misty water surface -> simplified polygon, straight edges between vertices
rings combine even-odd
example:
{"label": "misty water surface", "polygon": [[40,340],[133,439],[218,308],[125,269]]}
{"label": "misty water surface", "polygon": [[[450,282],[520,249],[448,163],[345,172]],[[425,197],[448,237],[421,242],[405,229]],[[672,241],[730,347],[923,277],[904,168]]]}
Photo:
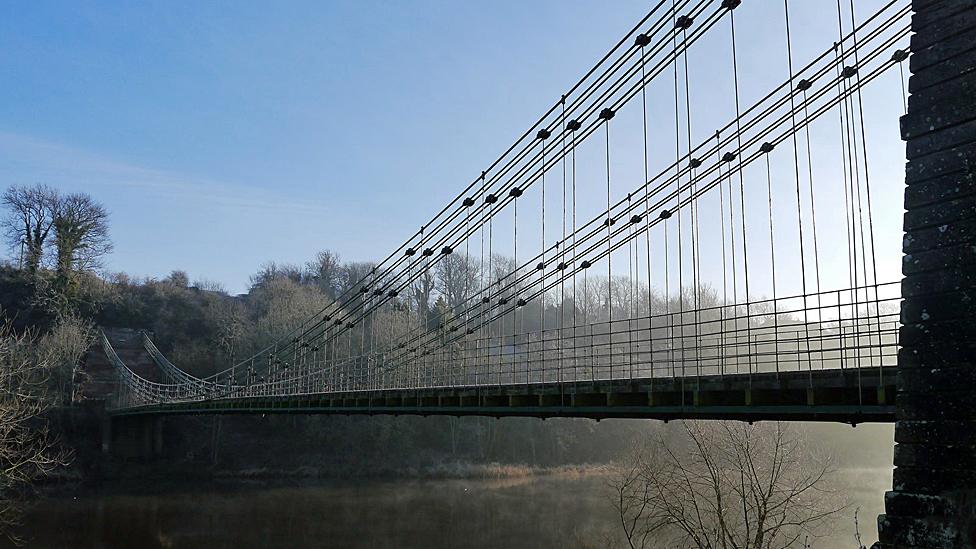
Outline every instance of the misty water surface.
{"label": "misty water surface", "polygon": [[[43,499],[29,510],[21,530],[31,548],[218,548],[311,547],[536,548],[605,547],[607,535],[616,536],[618,532],[606,477],[594,474],[526,477],[496,480],[365,481],[307,486],[270,487],[256,484],[189,486],[149,495],[134,495],[119,486],[97,492]],[[833,534],[813,547],[854,547],[853,507],[861,506],[861,530],[868,544],[876,538],[875,516],[882,511],[883,492],[890,487],[891,469],[845,469],[838,474],[853,505],[850,512],[839,518]]]}

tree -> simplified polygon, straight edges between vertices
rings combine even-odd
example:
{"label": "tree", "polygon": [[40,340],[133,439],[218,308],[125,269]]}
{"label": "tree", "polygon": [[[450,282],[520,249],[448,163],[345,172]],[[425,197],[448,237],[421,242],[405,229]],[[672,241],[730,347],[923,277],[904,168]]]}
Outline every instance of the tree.
{"label": "tree", "polygon": [[46,333],[37,342],[39,356],[47,366],[49,371],[50,393],[60,406],[70,405],[74,399],[73,390],[78,379],[80,360],[96,340],[96,328],[89,320],[75,316],[65,315]]}
{"label": "tree", "polygon": [[344,265],[342,269],[341,283],[336,295],[341,295],[348,291],[357,291],[361,285],[372,286],[375,282],[375,276],[370,276],[376,272],[376,264],[371,262],[352,262]]}
{"label": "tree", "polygon": [[50,367],[42,353],[38,351],[35,339],[30,335],[16,335],[8,322],[0,325],[0,426],[0,532],[5,532],[10,537],[9,527],[16,524],[20,507],[18,500],[28,491],[33,482],[67,463],[68,455],[61,449],[55,436],[49,429],[45,413],[56,403],[48,394],[50,383]]}
{"label": "tree", "polygon": [[416,279],[410,283],[409,290],[409,296],[413,303],[416,309],[417,316],[420,322],[426,325],[429,320],[431,308],[431,298],[435,285],[435,281],[430,269],[420,272]]}
{"label": "tree", "polygon": [[100,266],[102,258],[113,250],[108,234],[108,214],[104,207],[98,203],[89,195],[82,193],[75,193],[60,198],[56,204],[53,223],[57,253],[56,269],[60,278],[67,279],[75,271],[94,269]]}
{"label": "tree", "polygon": [[742,423],[708,422],[683,422],[683,435],[677,444],[659,436],[647,451],[638,452],[630,462],[620,467],[613,480],[614,503],[623,532],[631,548],[670,547],[761,549],[779,549],[808,546],[808,539],[824,535],[822,529],[843,507],[829,488],[830,460],[804,451],[801,441],[788,427],[779,423],[750,426]]}
{"label": "tree", "polygon": [[325,308],[331,301],[315,287],[297,283],[289,278],[276,278],[253,290],[249,297],[249,303],[255,317],[254,328],[256,333],[252,339],[255,350],[268,344],[298,328]]}
{"label": "tree", "polygon": [[478,265],[474,262],[470,256],[462,254],[455,254],[442,257],[435,267],[436,289],[445,299],[450,309],[455,310],[470,296],[474,293],[478,283],[480,272]]}
{"label": "tree", "polygon": [[315,282],[326,294],[329,298],[334,299],[338,296],[338,292],[345,284],[344,280],[345,274],[340,258],[338,254],[329,250],[324,250],[317,253],[315,259],[306,264],[306,270]]}
{"label": "tree", "polygon": [[59,196],[56,191],[44,185],[38,184],[31,187],[23,186],[11,186],[4,192],[2,200],[8,212],[2,223],[7,241],[11,248],[16,249],[23,246],[23,264],[31,274],[36,273],[40,266],[45,245],[55,222],[55,213]]}
{"label": "tree", "polygon": [[215,344],[224,354],[228,358],[227,362],[233,364],[238,355],[237,351],[239,350],[246,335],[248,324],[247,312],[244,304],[240,301],[234,300],[221,299],[213,302],[208,309],[208,313],[211,323],[215,325]]}
{"label": "tree", "polygon": [[181,288],[186,288],[189,284],[189,277],[186,271],[180,270],[173,270],[164,280],[164,282],[168,283]]}
{"label": "tree", "polygon": [[261,288],[276,280],[283,279],[287,279],[296,283],[301,283],[303,278],[301,268],[290,264],[278,264],[272,261],[267,263],[262,266],[260,271],[250,277],[251,287],[252,290]]}

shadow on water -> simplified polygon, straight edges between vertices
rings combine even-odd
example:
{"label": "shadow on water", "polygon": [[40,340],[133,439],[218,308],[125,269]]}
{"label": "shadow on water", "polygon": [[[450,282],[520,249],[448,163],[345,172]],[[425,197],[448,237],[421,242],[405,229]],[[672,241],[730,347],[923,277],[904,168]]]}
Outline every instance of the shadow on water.
{"label": "shadow on water", "polygon": [[139,496],[106,492],[40,501],[24,517],[22,532],[29,540],[26,546],[42,548],[84,547],[139,548],[387,547],[562,547],[575,544],[576,539],[591,539],[614,523],[603,476],[566,477],[550,476],[494,480],[452,480],[373,482],[296,487],[240,486],[210,486],[180,489],[164,494]]}

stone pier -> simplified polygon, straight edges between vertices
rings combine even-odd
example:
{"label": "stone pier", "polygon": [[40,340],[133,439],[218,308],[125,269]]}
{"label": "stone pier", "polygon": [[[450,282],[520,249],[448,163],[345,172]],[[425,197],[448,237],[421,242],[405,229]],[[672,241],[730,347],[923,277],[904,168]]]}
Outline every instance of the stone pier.
{"label": "stone pier", "polygon": [[976,58],[976,0],[913,0],[913,8],[908,111],[901,121],[901,133],[907,144],[904,232],[902,328],[900,336],[893,489],[886,495],[885,514],[879,517],[880,547],[951,548],[976,547]]}

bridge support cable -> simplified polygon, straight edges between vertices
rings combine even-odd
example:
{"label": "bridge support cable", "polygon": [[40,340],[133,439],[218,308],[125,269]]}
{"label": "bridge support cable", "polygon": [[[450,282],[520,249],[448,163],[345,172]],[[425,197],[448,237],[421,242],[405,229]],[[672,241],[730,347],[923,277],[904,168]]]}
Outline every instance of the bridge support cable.
{"label": "bridge support cable", "polygon": [[727,276],[728,272],[725,218],[725,195],[721,183],[724,179],[720,160],[721,140],[720,130],[716,130],[715,137],[716,142],[715,151],[719,185],[718,188],[720,209],[718,217],[720,221],[719,225],[721,232],[721,242],[722,260],[721,264],[722,278],[722,305],[719,310],[720,320],[720,327],[722,351],[722,355],[719,359],[721,367],[720,371],[720,375],[725,375],[726,362],[724,354],[726,347],[725,325],[727,313],[725,305],[729,303],[728,294],[728,285]]}
{"label": "bridge support cable", "polygon": [[510,282],[512,302],[511,312],[512,320],[512,335],[510,347],[511,359],[511,384],[517,383],[516,368],[516,356],[518,341],[518,323],[520,316],[522,299],[519,294],[520,290],[518,283],[519,262],[518,261],[518,199],[521,194],[521,190],[516,187],[509,193],[513,198],[513,271],[505,276],[512,276],[512,282]]}
{"label": "bridge support cable", "polygon": [[613,372],[613,289],[612,262],[611,233],[615,222],[612,211],[611,175],[610,158],[610,121],[615,115],[614,111],[609,108],[605,108],[600,115],[604,120],[605,135],[607,207],[607,216],[605,222],[607,229],[607,310],[608,314],[607,331],[608,366],[608,379],[614,379]]}
{"label": "bridge support cable", "polygon": [[822,110],[822,109],[821,108],[821,110]]}
{"label": "bridge support cable", "polygon": [[[654,375],[654,340],[652,318],[654,305],[651,248],[650,215],[643,215],[647,276],[647,310],[648,332],[647,342],[649,375],[653,381]],[[642,164],[644,181],[649,181],[648,134],[647,93],[647,84],[641,86],[641,111],[642,115],[641,124],[643,160]],[[650,41],[649,36],[641,34],[636,40],[641,49],[641,82],[646,83],[645,47]],[[645,203],[649,203],[649,187],[645,185],[643,190]],[[653,403],[653,393],[648,398]],[[574,233],[575,231],[575,213],[574,215]],[[639,275],[637,282],[639,286]],[[652,381],[652,391],[654,386]]]}
{"label": "bridge support cable", "polygon": [[[767,142],[760,148],[765,152],[766,181],[767,185],[768,217],[770,248],[771,284],[773,305],[772,314],[773,328],[774,334],[779,334],[779,314],[776,307],[777,301],[777,283],[775,249],[775,240],[771,169],[769,156],[773,149],[773,145]],[[777,337],[773,337],[774,355],[774,363],[776,376],[779,377],[780,367],[780,351],[779,347],[780,343]],[[818,307],[822,305],[818,300]]]}
{"label": "bridge support cable", "polygon": [[[564,259],[564,264],[568,266],[573,278],[573,329],[572,333],[574,350],[577,345],[578,339],[577,329],[579,305],[579,296],[577,283],[578,277],[575,258],[577,253],[577,235],[578,231],[577,220],[577,181],[576,158],[576,133],[579,123],[575,119],[570,121],[567,125],[571,132],[571,149],[572,159],[571,163],[572,183],[572,261],[568,262]],[[578,382],[578,359],[574,352],[573,367],[573,383]]]}
{"label": "bridge support cable", "polygon": [[[700,287],[698,255],[696,233],[698,229],[697,211],[699,206],[699,201],[692,201],[689,208],[690,226],[689,232],[691,249],[692,288],[694,327],[693,335],[696,343],[700,345],[700,310],[701,306],[699,292]],[[693,157],[692,123],[690,93],[690,72],[688,58],[689,49],[685,48],[682,53],[683,63],[684,85],[686,142],[688,163],[689,191],[693,197],[696,193],[696,171],[701,161]],[[695,364],[696,390],[700,390],[701,362],[701,356],[696,345]],[[723,3],[730,11],[736,7],[737,3]],[[683,39],[687,43],[687,26],[681,30]],[[680,223],[681,217],[679,214],[679,244],[681,238]],[[678,287],[684,287],[680,282]]]}
{"label": "bridge support cable", "polygon": [[[550,135],[550,132],[540,130],[538,136],[541,143],[541,183],[540,187],[541,197],[541,230],[540,261],[535,268],[539,271],[539,281],[540,285],[544,283],[545,278],[546,260],[546,220],[545,216],[546,208],[546,182],[545,178],[546,172],[545,154],[546,150],[546,141]],[[545,351],[546,329],[545,317],[546,295],[544,293],[539,300],[540,317],[540,335],[539,344],[540,348],[541,380],[545,384],[545,373],[546,355]]]}
{"label": "bridge support cable", "polygon": [[[807,156],[809,201],[813,246],[814,272],[814,291],[819,296],[821,289],[821,269],[819,245],[817,226],[816,202],[814,188],[814,180],[812,156],[812,148],[810,134],[810,126],[808,123],[804,128],[805,144]],[[809,118],[808,102],[807,98],[806,87],[804,86],[802,91],[803,97],[803,101],[802,105],[804,118]],[[824,367],[822,354],[820,354],[819,359],[821,370]],[[817,322],[823,324],[823,317],[818,315]],[[817,309],[820,309],[821,303],[817,302]],[[822,339],[819,344],[822,348]]]}
{"label": "bridge support cable", "polygon": [[[851,263],[853,270],[853,288],[859,287],[858,276],[858,237],[860,236],[861,279],[866,287],[867,275],[866,262],[864,254],[865,243],[860,204],[860,172],[854,118],[854,104],[851,98],[849,77],[861,68],[855,65],[845,65],[841,71],[839,79],[845,93],[843,104],[846,141],[845,147],[848,160],[848,191],[850,199],[851,244],[853,253]],[[861,361],[861,345],[863,329],[856,303],[858,298],[855,294],[852,298],[852,309],[854,346],[853,353],[855,362],[859,365]],[[840,1],[836,1],[836,11],[839,35],[844,35],[843,12]],[[838,40],[838,46],[841,50],[841,57],[845,55],[845,44]],[[858,388],[862,387],[861,372],[858,368]]]}
{"label": "bridge support cable", "polygon": [[406,250],[409,252],[410,250],[411,249]]}
{"label": "bridge support cable", "polygon": [[[675,52],[675,58],[673,64],[674,114],[675,126],[675,191],[676,206],[668,212],[668,216],[677,214],[677,248],[678,258],[677,273],[678,283],[677,298],[678,304],[677,309],[680,332],[678,337],[680,352],[678,361],[681,365],[681,405],[685,406],[685,380],[686,376],[684,350],[684,314],[683,249],[682,244],[683,234],[681,221],[684,214],[680,208],[681,196],[681,176],[682,172],[680,164],[682,154],[680,144],[680,124],[679,105],[680,101],[678,84],[679,78],[679,67],[677,49],[677,35],[674,36],[672,46]],[[689,16],[681,16],[675,18],[675,27],[683,31],[694,22]],[[674,328],[671,326],[671,346],[675,346]],[[670,301],[670,292],[666,290],[667,297]],[[672,315],[670,324],[675,323]],[[672,357],[672,365],[675,359]],[[669,243],[669,238],[665,238]],[[676,375],[673,370],[672,375]]]}
{"label": "bridge support cable", "polygon": [[[871,275],[873,283],[874,298],[877,302],[878,294],[878,277],[872,203],[869,165],[864,116],[864,108],[862,96],[862,87],[859,82],[861,77],[858,70],[854,76],[857,83],[856,88],[856,93],[863,162],[865,187],[865,200],[867,204],[867,213],[868,233],[871,261]],[[857,40],[857,28],[853,0],[849,0],[849,10],[854,61],[855,68],[860,68],[859,50]],[[880,312],[876,306],[875,311],[876,322],[880,323]],[[883,382],[883,370],[879,370],[880,375]],[[892,60],[896,60],[893,55]]]}
{"label": "bridge support cable", "polygon": [[[560,262],[556,268],[561,270],[566,268],[565,255],[567,235],[567,174],[566,123],[565,94],[561,97],[562,111],[561,115],[562,181],[561,206],[561,237],[558,250]],[[565,337],[565,278],[560,276],[560,287],[559,302],[557,307],[558,331],[557,349],[558,363],[558,371],[555,382],[560,386],[560,404],[564,403],[565,397],[563,391],[563,370],[565,366],[563,348]],[[575,295],[574,297],[574,310],[575,306]]]}
{"label": "bridge support cable", "polygon": [[[881,55],[906,37],[908,9],[891,2],[869,18],[840,35],[839,48],[829,49],[797,72],[793,68],[786,0],[789,79],[745,109],[740,102],[733,0],[712,11],[708,2],[677,2],[611,64],[614,69],[593,77],[598,84],[585,100],[570,92],[538,125],[539,148],[528,146],[503,162],[503,172],[480,176],[480,190],[469,186],[459,207],[423,227],[393,261],[368,273],[357,287],[358,299],[340,301],[243,364],[244,395],[371,393],[396,388],[474,387],[483,401],[480,387],[585,381],[591,383],[656,376],[657,358],[681,388],[678,403],[685,406],[685,378],[695,375],[695,405],[705,376],[726,374],[727,365],[748,364],[746,377],[805,365],[812,390],[814,357],[822,368],[835,364],[863,367],[865,361],[884,366],[896,321],[881,314],[861,90],[899,61]],[[809,125],[836,107],[840,114],[845,168],[850,278],[847,289],[822,291],[816,233],[814,239],[815,286],[811,292],[806,281],[804,222],[816,220]],[[729,12],[735,116],[708,139],[693,145],[688,48]],[[793,142],[802,290],[798,296],[783,297],[777,286],[774,214],[770,150],[788,138]],[[758,160],[765,163],[773,297],[769,301],[752,295],[747,242],[746,167]],[[632,191],[621,193],[617,165],[611,166],[610,119],[635,96],[640,95],[645,180]],[[675,161],[650,175],[647,85],[668,68],[674,68]],[[606,210],[578,223],[577,147],[603,125],[607,199]],[[434,268],[456,249],[465,255],[449,261],[468,263],[475,230],[481,236],[480,286],[430,310]],[[720,207],[723,301],[710,309],[702,303],[704,245],[699,227],[706,198],[717,195]],[[540,184],[541,248],[518,257],[519,197],[537,180]],[[563,171],[561,240],[546,242],[546,172],[560,163]],[[509,204],[513,215],[513,267],[509,270],[493,263],[493,220]],[[241,370],[236,365],[205,380],[213,389],[184,380],[173,384],[185,399],[209,399],[233,389]],[[652,240],[663,235],[664,311],[654,311]],[[396,324],[395,299],[401,292],[414,298],[424,318]],[[809,214],[802,202],[797,135],[806,135]],[[639,249],[643,237],[647,253],[647,325],[636,295],[641,283]],[[600,277],[588,277],[588,269],[607,257],[606,321],[601,318]],[[568,277],[572,277],[572,337],[565,332]],[[531,328],[524,311],[529,302],[540,308],[538,330]],[[547,305],[559,291],[555,329],[546,321]],[[616,301],[613,265],[628,273]],[[567,232],[568,179],[572,179],[572,232]],[[731,245],[731,300],[725,267],[727,236]],[[680,113],[679,62],[684,65],[684,113]],[[389,333],[381,335],[375,322],[389,314]],[[836,331],[829,330],[826,308],[836,308]],[[780,315],[798,314],[803,321],[780,323]],[[615,125],[614,141],[623,140],[623,125]],[[627,266],[612,259],[627,250]],[[559,137],[562,147],[549,147],[548,138]],[[663,340],[666,353],[658,353],[653,342]],[[738,292],[741,262],[745,296]],[[773,311],[772,327],[759,321]],[[485,262],[485,224],[488,232],[488,258]],[[669,265],[674,245],[677,265]],[[737,200],[732,178],[739,178]],[[670,293],[676,274],[677,296]]]}
{"label": "bridge support cable", "polygon": [[[739,0],[724,0],[723,5],[728,6],[731,35],[731,45],[736,122],[736,150],[733,154],[738,163],[738,168],[740,215],[741,234],[742,238],[743,265],[746,317],[750,317],[749,305],[751,300],[750,289],[749,262],[746,226],[746,206],[744,190],[744,180],[742,158],[743,154],[741,124],[741,116],[735,22],[734,8],[739,4]],[[753,354],[751,350],[752,340],[752,322],[746,322],[746,350],[751,391],[753,368]]]}
{"label": "bridge support cable", "polygon": [[[791,114],[791,123],[793,127],[791,138],[795,179],[797,223],[799,240],[800,262],[802,291],[804,296],[804,326],[809,327],[809,315],[807,311],[807,276],[805,246],[801,198],[798,147],[797,142],[795,114]],[[787,52],[787,61],[791,90],[796,88],[793,83],[794,77],[792,54],[792,43],[790,30],[789,9],[789,0],[784,0],[784,4]],[[812,384],[812,364],[809,359],[809,346],[807,346],[807,367],[809,374],[809,378]],[[790,96],[791,111],[795,112],[795,94],[791,91]],[[809,335],[807,327],[805,342],[809,345]]]}
{"label": "bridge support cable", "polygon": [[[626,67],[625,63],[632,56],[632,52],[628,52],[623,56],[612,64],[605,72],[600,75],[598,80],[581,90],[581,98],[573,103],[573,108],[578,107],[582,100],[591,97],[601,85],[609,81],[609,76],[620,70],[622,67]],[[499,180],[515,166],[520,164],[527,165],[533,165],[537,158],[532,158],[530,162],[521,162],[527,158],[525,151],[529,149],[523,149],[523,153],[517,155],[501,168],[500,173],[493,178],[493,181]],[[443,222],[434,227],[435,232],[446,226]],[[614,84],[614,89],[618,88],[621,81],[626,78],[619,78]],[[528,172],[523,169],[520,173],[519,177],[524,177]],[[580,85],[576,85],[570,92],[571,93],[580,89]],[[658,22],[651,28],[659,30],[661,28]],[[511,184],[507,187],[504,187],[500,190],[504,191],[510,188]],[[591,71],[587,76],[593,75],[595,71]],[[700,7],[707,2],[699,2]],[[522,139],[529,135],[530,132],[527,132]],[[547,115],[555,111],[552,108]],[[609,89],[604,95],[613,91]],[[607,56],[604,61],[610,56]],[[688,3],[686,1],[682,3]]]}
{"label": "bridge support cable", "polygon": [[[625,37],[574,86],[570,91],[575,91],[581,88],[587,80],[589,78],[596,73],[598,68],[606,63],[614,53],[621,49],[622,44],[626,43],[626,37]],[[660,8],[663,4],[663,0],[654,8],[634,27],[634,29],[627,35],[630,36],[636,33],[640,27],[644,25]],[[505,156],[511,153],[522,139],[505,152],[495,164],[500,163]],[[399,252],[403,250],[408,244],[403,245],[393,254],[382,263],[386,263]],[[550,112],[543,116],[535,126],[541,124],[552,111],[552,108]],[[525,133],[527,135],[532,131],[531,129]],[[261,352],[266,354],[270,349]],[[289,333],[285,338],[292,337]],[[437,215],[439,216],[443,215],[444,211]]]}

